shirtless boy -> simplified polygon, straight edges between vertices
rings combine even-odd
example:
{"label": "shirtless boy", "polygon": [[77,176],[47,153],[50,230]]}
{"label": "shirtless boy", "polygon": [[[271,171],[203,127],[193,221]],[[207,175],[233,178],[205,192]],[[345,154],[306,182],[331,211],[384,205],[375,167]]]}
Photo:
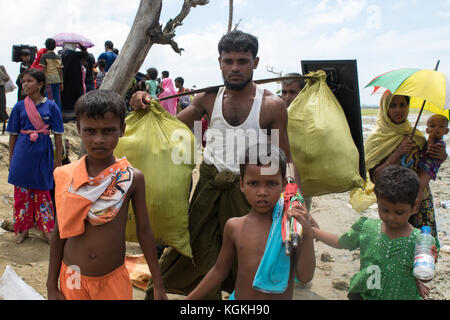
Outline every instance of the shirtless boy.
{"label": "shirtless boy", "polygon": [[[230,218],[225,225],[221,250],[216,263],[194,290],[188,295],[187,299],[201,299],[224,281],[232,267],[233,257],[237,254],[238,268],[235,289],[233,298],[246,300],[261,299],[292,299],[293,293],[294,275],[298,278],[301,283],[305,284],[312,280],[315,267],[315,259],[311,219],[305,207],[298,205],[294,207],[287,213],[301,223],[303,228],[303,237],[299,246],[286,261],[291,266],[286,269],[287,282],[285,292],[275,293],[255,289],[254,280],[265,252],[273,221],[273,212],[285,185],[286,165],[286,157],[283,151],[273,146],[270,156],[270,163],[279,163],[279,168],[277,174],[266,174],[261,171],[270,164],[262,165],[260,158],[256,159],[257,164],[252,164],[250,155],[259,153],[254,147],[246,150],[245,163],[240,165],[241,174],[240,187],[251,207],[247,215],[240,217]],[[281,243],[281,233],[273,232],[273,237],[279,241],[281,250],[284,256],[284,248]]]}
{"label": "shirtless boy", "polygon": [[[58,168],[55,172],[55,192],[57,212],[57,220],[51,242],[49,269],[47,287],[49,299],[92,300],[129,300],[133,299],[131,282],[125,264],[125,231],[127,220],[129,203],[131,199],[136,220],[138,240],[150,269],[155,287],[155,299],[167,299],[162,283],[152,231],[149,224],[145,198],[145,186],[143,174],[137,169],[131,167],[126,158],[116,159],[112,153],[125,130],[125,103],[121,96],[111,91],[103,90],[95,90],[81,97],[75,105],[78,131],[87,154],[74,163]],[[58,277],[60,284],[58,289]]]}

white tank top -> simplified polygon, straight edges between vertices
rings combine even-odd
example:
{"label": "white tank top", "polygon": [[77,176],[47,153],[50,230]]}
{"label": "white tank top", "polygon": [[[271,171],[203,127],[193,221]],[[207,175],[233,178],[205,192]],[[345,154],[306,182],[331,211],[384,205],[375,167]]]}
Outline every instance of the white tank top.
{"label": "white tank top", "polygon": [[261,130],[260,125],[260,114],[264,90],[261,86],[256,86],[256,91],[253,105],[247,118],[240,126],[232,126],[224,119],[222,110],[225,87],[221,87],[217,95],[213,109],[209,127],[205,134],[206,140],[206,144],[203,155],[205,163],[214,165],[218,171],[228,170],[234,173],[239,173],[239,165],[242,161],[246,148],[255,144],[262,143],[267,143],[268,137],[265,130]]}

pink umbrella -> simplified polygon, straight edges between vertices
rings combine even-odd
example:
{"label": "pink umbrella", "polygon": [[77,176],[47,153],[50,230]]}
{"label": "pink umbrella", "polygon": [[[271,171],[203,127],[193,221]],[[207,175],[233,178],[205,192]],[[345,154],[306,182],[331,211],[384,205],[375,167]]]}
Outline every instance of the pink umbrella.
{"label": "pink umbrella", "polygon": [[78,48],[80,44],[86,48],[90,48],[94,46],[94,44],[87,38],[81,35],[74,33],[60,33],[52,37],[56,42],[57,47],[58,46],[63,46],[63,43],[67,42],[76,43]]}

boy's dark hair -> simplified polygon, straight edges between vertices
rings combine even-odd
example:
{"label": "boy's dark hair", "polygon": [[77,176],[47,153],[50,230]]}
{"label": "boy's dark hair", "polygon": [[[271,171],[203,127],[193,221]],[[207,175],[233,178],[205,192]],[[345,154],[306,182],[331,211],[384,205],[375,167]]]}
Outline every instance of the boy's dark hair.
{"label": "boy's dark hair", "polygon": [[155,68],[149,68],[148,70],[147,68],[147,73],[149,76],[151,80],[156,80],[158,74],[158,70]]}
{"label": "boy's dark hair", "polygon": [[[286,176],[286,172],[287,158],[283,150],[274,145],[269,143],[265,144],[259,144],[253,145],[247,148],[246,149],[244,156],[240,164],[240,174],[242,179],[244,178],[246,166],[250,164],[255,164],[258,166],[263,166],[271,164],[274,162],[278,163],[279,171],[281,175],[283,180]],[[268,160],[270,161],[263,161]]]}
{"label": "boy's dark hair", "polygon": [[106,46],[104,47],[111,49],[111,51],[114,47],[113,42],[109,40],[107,40],[104,45]]}
{"label": "boy's dark hair", "polygon": [[162,71],[161,75],[162,73],[162,77],[163,76],[166,78],[170,77],[169,76],[169,72],[167,71]]}
{"label": "boy's dark hair", "polygon": [[50,50],[54,50],[56,47],[56,41],[54,39],[50,38],[48,38],[47,40],[46,38],[45,45],[46,49]]}
{"label": "boy's dark hair", "polygon": [[221,57],[222,51],[228,52],[246,52],[250,50],[254,59],[257,55],[258,51],[258,41],[256,37],[250,34],[243,32],[239,30],[234,30],[224,35],[219,42],[218,47],[219,54]]}
{"label": "boy's dark hair", "polygon": [[20,80],[23,81],[23,79],[24,75],[28,74],[29,75],[36,79],[38,83],[43,83],[43,85],[40,91],[41,96],[45,97],[46,82],[46,78],[44,73],[40,70],[33,68],[29,68],[20,74]]}
{"label": "boy's dark hair", "polygon": [[126,110],[126,106],[125,101],[122,96],[115,92],[110,90],[99,89],[91,91],[80,97],[77,101],[75,105],[75,112],[77,121],[79,121],[80,117],[84,115],[89,118],[103,118],[106,113],[110,112],[119,117],[121,126],[125,123]]}
{"label": "boy's dark hair", "polygon": [[98,62],[97,61],[99,67],[106,68],[106,60],[104,59],[99,59]]}
{"label": "boy's dark hair", "polygon": [[184,84],[184,79],[182,77],[178,77],[173,81],[180,83],[182,87]]}
{"label": "boy's dark hair", "polygon": [[411,169],[397,165],[389,165],[376,175],[374,191],[378,199],[381,198],[395,204],[398,203],[408,204],[414,207],[418,194],[420,185],[420,181],[416,173]]}

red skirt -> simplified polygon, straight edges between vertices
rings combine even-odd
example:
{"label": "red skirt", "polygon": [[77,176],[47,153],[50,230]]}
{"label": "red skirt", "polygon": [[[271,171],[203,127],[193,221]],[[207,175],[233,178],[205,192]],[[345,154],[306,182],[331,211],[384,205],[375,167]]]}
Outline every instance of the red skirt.
{"label": "red skirt", "polygon": [[14,230],[16,234],[26,231],[34,227],[41,231],[48,232],[52,232],[54,225],[54,209],[49,191],[44,191],[25,188],[14,186]]}

